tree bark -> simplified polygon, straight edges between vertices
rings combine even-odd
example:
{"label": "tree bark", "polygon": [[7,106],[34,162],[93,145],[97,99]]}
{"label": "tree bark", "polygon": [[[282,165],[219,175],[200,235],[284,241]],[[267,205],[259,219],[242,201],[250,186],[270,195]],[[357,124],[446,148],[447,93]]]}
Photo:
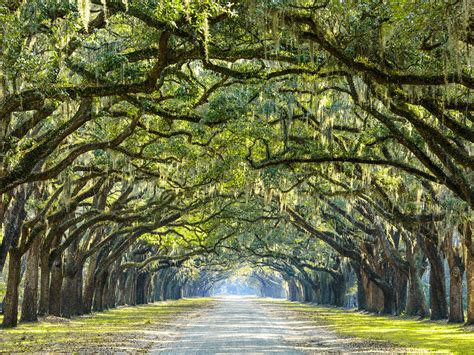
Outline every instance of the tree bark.
{"label": "tree bark", "polygon": [[144,303],[144,288],[145,280],[146,276],[145,273],[139,273],[137,278],[136,285],[136,303],[139,305]]}
{"label": "tree bark", "polygon": [[383,314],[386,314],[393,315],[395,311],[395,293],[392,291],[382,290],[384,297],[384,303]]}
{"label": "tree bark", "polygon": [[399,272],[396,278],[397,291],[396,292],[396,315],[400,315],[406,309],[407,301],[408,280],[408,276],[403,273]]}
{"label": "tree bark", "polygon": [[472,236],[472,225],[468,222],[463,233],[464,240],[466,248],[466,257],[467,299],[467,314],[466,325],[474,325],[474,242]]}
{"label": "tree bark", "polygon": [[101,293],[102,301],[101,299],[102,308],[101,310],[103,311],[109,309],[108,297],[109,295],[109,288],[111,285],[111,272],[108,272],[104,282],[103,288]]}
{"label": "tree bark", "polygon": [[83,308],[82,310],[85,315],[91,313],[92,309],[94,295],[95,275],[97,263],[97,253],[90,257],[89,262],[87,269],[86,278],[84,282],[83,293]]}
{"label": "tree bark", "polygon": [[360,268],[361,267],[357,264],[353,263],[351,264],[353,269],[356,274],[357,280],[357,304],[358,310],[366,310],[367,308],[367,302],[363,279]]}
{"label": "tree bark", "polygon": [[331,285],[334,297],[333,302],[334,305],[339,307],[343,307],[344,305],[344,300],[346,289],[346,283],[344,277],[344,275],[340,274],[342,275],[333,275],[333,279],[334,279],[331,283]]}
{"label": "tree bark", "polygon": [[99,272],[96,276],[94,291],[93,310],[96,311],[103,311],[104,309],[104,292],[105,292],[108,275],[108,271],[106,270],[102,270],[104,271]]}
{"label": "tree bark", "polygon": [[468,250],[467,255],[466,261],[467,281],[467,314],[466,325],[474,325],[474,250]]}
{"label": "tree bark", "polygon": [[438,246],[437,235],[433,233],[429,234],[425,232],[423,242],[425,252],[430,264],[430,284],[431,320],[439,320],[448,318],[448,306],[446,296],[445,276],[443,263]]}
{"label": "tree bark", "polygon": [[163,286],[163,280],[164,270],[160,270],[155,276],[155,284],[154,297],[154,301],[159,301],[163,300],[162,288]]}
{"label": "tree bark", "polygon": [[78,302],[77,297],[77,280],[76,278],[77,274],[72,270],[65,270],[62,290],[61,295],[61,315],[66,318],[71,318],[76,312],[76,307]]}
{"label": "tree bark", "polygon": [[433,265],[430,272],[430,289],[431,311],[431,320],[439,320],[448,318],[448,306],[447,304],[445,288],[444,271],[440,271],[444,267],[440,261]]}
{"label": "tree bark", "polygon": [[75,279],[76,285],[75,291],[76,293],[76,303],[74,306],[74,315],[82,315],[83,313],[83,301],[82,297],[83,293],[83,266],[82,264],[77,266],[78,268]]}
{"label": "tree bark", "polygon": [[49,314],[56,316],[61,316],[61,294],[63,279],[63,271],[62,258],[60,255],[54,262],[52,266],[50,287],[49,294]]}
{"label": "tree bark", "polygon": [[135,269],[129,269],[127,272],[127,277],[125,285],[126,294],[125,296],[125,300],[126,304],[131,305],[136,305],[136,273]]}
{"label": "tree bark", "polygon": [[39,270],[39,262],[41,239],[36,237],[29,250],[27,256],[27,261],[25,275],[25,279],[23,299],[22,305],[21,322],[36,321],[38,316],[38,292]]}
{"label": "tree bark", "polygon": [[450,277],[449,311],[449,316],[448,321],[451,323],[460,323],[464,322],[464,315],[462,293],[462,286],[464,271],[464,264],[462,252],[460,247],[461,243],[457,243],[452,239],[456,238],[458,242],[460,241],[457,237],[457,233],[454,231],[453,233],[449,233],[446,237],[446,245]]}
{"label": "tree bark", "polygon": [[126,288],[126,282],[128,273],[120,271],[119,270],[118,285],[117,284],[118,291],[117,304],[120,305],[124,305],[126,302],[126,291],[125,286]]}
{"label": "tree bark", "polygon": [[45,316],[49,314],[50,279],[50,275],[51,269],[50,271],[49,256],[50,250],[49,246],[43,245],[41,252],[40,261],[40,299],[39,304],[38,315]]}
{"label": "tree bark", "polygon": [[463,272],[459,268],[455,268],[450,271],[450,298],[449,296],[450,303],[449,316],[448,321],[451,323],[460,323],[464,322],[464,315],[462,295],[462,278]]}
{"label": "tree bark", "polygon": [[429,316],[429,309],[423,289],[422,283],[418,275],[416,270],[410,270],[410,276],[408,294],[408,298],[406,307],[406,311],[407,315],[415,316],[419,316],[420,318],[424,318]]}
{"label": "tree bark", "polygon": [[406,314],[413,316],[418,316],[422,318],[428,317],[430,315],[428,306],[419,272],[419,268],[417,266],[416,258],[415,254],[412,249],[412,245],[407,243],[407,249],[406,253],[407,259],[409,266],[409,281],[408,296],[406,308]]}
{"label": "tree bark", "polygon": [[18,320],[18,313],[19,291],[20,278],[21,266],[21,255],[17,249],[13,247],[10,247],[9,252],[8,278],[7,283],[7,287],[4,304],[4,315],[2,323],[3,327],[16,327]]}
{"label": "tree bark", "polygon": [[[0,247],[0,272],[2,272],[7,256],[12,245],[19,245],[19,241],[21,233],[21,227],[26,217],[26,212],[25,207],[29,192],[26,185],[17,189],[17,190],[13,197],[13,204],[9,212],[3,211],[9,216],[3,221],[4,225],[4,233]],[[0,193],[0,198],[3,199],[3,195]]]}
{"label": "tree bark", "polygon": [[106,297],[106,304],[108,309],[113,308],[115,308],[116,304],[116,297],[117,283],[118,279],[114,270],[109,277],[109,279],[107,283],[106,292],[105,299]]}
{"label": "tree bark", "polygon": [[288,299],[291,301],[297,301],[298,299],[298,292],[296,284],[294,280],[293,279],[289,279],[288,281],[287,279],[288,289]]}

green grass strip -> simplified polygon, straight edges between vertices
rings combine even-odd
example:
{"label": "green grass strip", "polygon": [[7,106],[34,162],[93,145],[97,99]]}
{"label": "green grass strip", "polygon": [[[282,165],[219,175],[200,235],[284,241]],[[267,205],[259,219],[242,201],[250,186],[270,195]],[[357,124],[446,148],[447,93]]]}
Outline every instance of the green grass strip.
{"label": "green grass strip", "polygon": [[[103,349],[129,350],[133,352],[140,350],[140,346],[145,346],[151,330],[165,327],[170,323],[180,314],[193,311],[211,304],[213,299],[208,298],[186,299],[173,301],[159,302],[154,304],[132,307],[124,307],[67,320],[61,318],[49,317],[45,320],[33,323],[21,324],[15,329],[0,329],[0,352],[35,352],[39,351],[58,352],[73,352],[83,349],[92,349],[96,346]],[[138,339],[142,339],[144,343],[132,344]]]}
{"label": "green grass strip", "polygon": [[448,324],[444,321],[417,320],[412,318],[381,316],[360,312],[293,302],[286,301],[284,304],[286,308],[303,314],[311,318],[316,325],[324,325],[342,335],[353,336],[366,339],[387,341],[407,348],[465,354],[474,354],[474,329],[455,324]]}

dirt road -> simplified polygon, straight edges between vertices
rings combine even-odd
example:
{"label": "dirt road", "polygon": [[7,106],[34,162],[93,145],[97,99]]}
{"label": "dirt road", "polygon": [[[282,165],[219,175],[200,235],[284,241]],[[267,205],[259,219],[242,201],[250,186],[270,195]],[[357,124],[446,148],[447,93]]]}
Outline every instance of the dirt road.
{"label": "dirt road", "polygon": [[342,338],[333,332],[324,327],[316,327],[307,320],[301,319],[293,313],[287,311],[280,305],[257,298],[243,297],[225,297],[217,299],[216,306],[192,317],[192,319],[176,319],[175,329],[152,349],[152,353],[167,354],[279,354],[296,354],[328,352],[333,353],[363,352],[398,353],[396,349],[386,344],[372,343],[356,339]]}

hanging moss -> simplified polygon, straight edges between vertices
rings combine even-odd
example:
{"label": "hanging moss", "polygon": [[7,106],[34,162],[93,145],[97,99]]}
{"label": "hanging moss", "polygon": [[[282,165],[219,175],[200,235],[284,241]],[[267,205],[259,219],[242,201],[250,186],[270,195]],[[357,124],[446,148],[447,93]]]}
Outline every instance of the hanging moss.
{"label": "hanging moss", "polygon": [[88,31],[89,26],[91,10],[91,4],[90,0],[77,0],[77,6],[79,14],[80,19],[84,28]]}

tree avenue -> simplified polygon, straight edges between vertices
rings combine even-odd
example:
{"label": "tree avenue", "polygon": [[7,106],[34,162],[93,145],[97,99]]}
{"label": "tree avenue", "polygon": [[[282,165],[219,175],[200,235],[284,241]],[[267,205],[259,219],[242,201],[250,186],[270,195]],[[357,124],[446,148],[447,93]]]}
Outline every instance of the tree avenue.
{"label": "tree avenue", "polygon": [[404,314],[458,323],[474,324],[474,150],[473,53],[474,13],[469,1],[372,1],[246,0],[229,2],[214,0],[34,0],[0,2],[0,273],[7,283],[2,305],[3,327],[15,327],[18,321],[34,321],[45,315],[69,317],[116,307],[184,297],[209,295],[220,282],[240,272],[265,296],[350,307],[392,315]]}

